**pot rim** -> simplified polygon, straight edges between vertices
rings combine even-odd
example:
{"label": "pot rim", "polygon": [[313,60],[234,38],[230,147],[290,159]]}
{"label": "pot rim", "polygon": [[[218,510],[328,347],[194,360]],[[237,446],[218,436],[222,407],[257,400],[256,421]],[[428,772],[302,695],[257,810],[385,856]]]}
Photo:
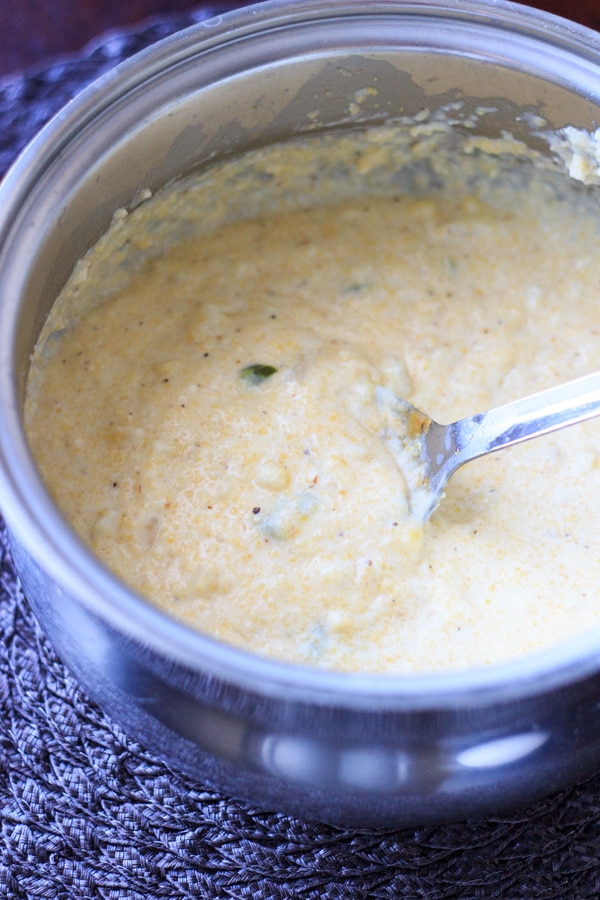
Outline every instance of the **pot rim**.
{"label": "pot rim", "polygon": [[600,626],[564,643],[516,660],[463,671],[393,675],[333,672],[263,658],[190,629],[142,599],[99,563],[59,513],[42,482],[26,443],[18,410],[13,340],[19,298],[11,295],[5,247],[18,221],[20,207],[30,188],[82,128],[114,102],[149,79],[204,49],[220,46],[264,30],[274,30],[326,16],[333,19],[349,16],[441,16],[475,21],[565,48],[596,66],[600,75],[600,37],[589,29],[547,13],[504,0],[437,0],[384,0],[366,5],[358,0],[345,0],[334,5],[324,0],[268,0],[194,25],[159,41],[104,74],[61,110],[23,151],[0,184],[0,294],[4,299],[0,312],[0,495],[9,530],[61,589],[75,597],[118,630],[192,670],[211,674],[226,682],[267,695],[354,708],[434,708],[470,706],[542,693],[595,674],[600,664]]}

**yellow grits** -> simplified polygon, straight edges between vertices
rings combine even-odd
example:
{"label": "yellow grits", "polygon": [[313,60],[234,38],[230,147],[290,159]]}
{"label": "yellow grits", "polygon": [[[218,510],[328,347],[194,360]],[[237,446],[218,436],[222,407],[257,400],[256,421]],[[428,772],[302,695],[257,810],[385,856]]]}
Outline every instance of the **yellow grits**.
{"label": "yellow grits", "polygon": [[[500,203],[480,192],[422,190],[414,196],[392,190],[333,192],[329,203],[305,187],[273,209],[255,207],[243,217],[221,212],[212,227],[194,225],[204,214],[196,201],[185,208],[185,193],[174,191],[158,218],[186,223],[173,238],[163,241],[154,230],[151,199],[79,266],[44,329],[33,360],[26,411],[29,440],[49,488],[75,529],[110,568],[159,607],[193,627],[266,656],[333,669],[396,672],[443,670],[495,663],[557,642],[599,622],[600,422],[592,421],[471,463],[452,477],[445,499],[423,531],[410,517],[405,480],[383,434],[390,424],[390,397],[402,396],[444,423],[593,371],[600,360],[598,225],[592,212],[544,188],[499,189]],[[260,169],[285,181],[285,155]],[[356,165],[356,180],[375,169],[363,153]],[[140,259],[129,269],[123,263],[133,246]],[[230,204],[241,210],[244,192],[231,193]],[[376,140],[370,155],[383,153]]]}

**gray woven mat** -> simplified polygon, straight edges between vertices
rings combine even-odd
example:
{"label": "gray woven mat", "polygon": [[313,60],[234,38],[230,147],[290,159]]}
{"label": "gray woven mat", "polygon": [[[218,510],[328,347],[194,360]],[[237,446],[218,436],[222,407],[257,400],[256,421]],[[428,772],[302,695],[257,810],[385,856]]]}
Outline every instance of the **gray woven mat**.
{"label": "gray woven mat", "polygon": [[[449,826],[401,831],[346,831],[250,808],[174,772],[124,734],[85,695],[47,644],[18,585],[0,526],[0,897],[54,900],[153,900],[157,898],[254,898],[262,900],[374,898],[435,900],[493,898],[537,900],[587,900],[600,896],[600,776],[507,816]],[[49,116],[98,74],[168,33],[207,17],[206,7],[101,38],[82,53],[0,83],[0,173]]]}

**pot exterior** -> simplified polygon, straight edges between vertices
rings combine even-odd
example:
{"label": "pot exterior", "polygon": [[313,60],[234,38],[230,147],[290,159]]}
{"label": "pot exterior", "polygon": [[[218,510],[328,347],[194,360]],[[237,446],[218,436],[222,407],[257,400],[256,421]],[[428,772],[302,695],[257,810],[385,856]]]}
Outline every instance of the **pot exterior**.
{"label": "pot exterior", "polygon": [[365,709],[358,714],[331,700],[322,704],[269,697],[203,674],[200,665],[193,668],[157,655],[154,650],[124,635],[50,581],[23,547],[13,541],[13,554],[32,607],[61,658],[105,711],[171,766],[230,794],[265,808],[340,825],[359,827],[399,827],[491,815],[583,779],[597,770],[600,753],[600,718],[598,714],[599,676],[546,693],[483,706],[476,700],[459,708],[403,709],[401,703],[389,710]]}
{"label": "pot exterior", "polygon": [[600,41],[589,31],[510,3],[462,2],[291,2],[264,3],[171,37],[100,80],[49,125],[9,173],[2,188],[0,232],[0,495],[18,571],[37,618],[59,653],[99,705],[167,762],[231,794],[286,813],[352,826],[405,826],[493,813],[580,780],[600,767],[598,634],[563,651],[488,672],[394,680],[316,673],[259,660],[188,631],[136,597],[99,565],[73,535],[47,495],[28,452],[20,419],[29,356],[50,306],[76,262],[108,227],[115,208],[135,206],[143,191],[155,191],[174,178],[230,154],[300,134],[364,126],[456,106],[457,131],[473,128],[467,121],[476,108],[490,110],[475,126],[492,138],[508,131],[531,146],[547,150],[536,129],[542,116],[548,129],[573,126],[592,130],[600,112]]}

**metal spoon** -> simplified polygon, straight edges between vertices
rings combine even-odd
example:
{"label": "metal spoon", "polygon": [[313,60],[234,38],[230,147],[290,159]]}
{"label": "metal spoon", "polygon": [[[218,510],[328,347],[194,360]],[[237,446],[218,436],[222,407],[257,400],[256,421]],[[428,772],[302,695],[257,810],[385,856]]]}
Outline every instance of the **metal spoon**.
{"label": "metal spoon", "polygon": [[448,425],[440,425],[407,401],[395,399],[394,409],[397,419],[394,436],[388,432],[386,436],[393,444],[393,449],[409,485],[411,510],[414,516],[425,523],[443,499],[445,486],[454,472],[468,461],[512,445],[600,415],[600,371],[499,407],[457,421]]}

